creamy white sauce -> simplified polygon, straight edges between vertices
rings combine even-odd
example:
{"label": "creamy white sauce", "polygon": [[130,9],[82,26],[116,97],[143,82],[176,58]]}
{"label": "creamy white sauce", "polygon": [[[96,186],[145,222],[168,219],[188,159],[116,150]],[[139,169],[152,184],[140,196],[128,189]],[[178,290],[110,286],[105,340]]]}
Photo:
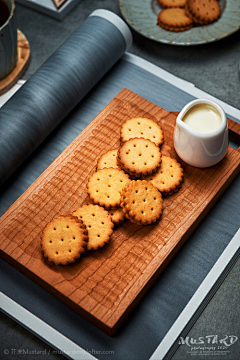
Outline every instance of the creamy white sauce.
{"label": "creamy white sauce", "polygon": [[200,104],[193,106],[184,116],[182,120],[186,124],[193,129],[203,133],[207,133],[212,132],[216,130],[220,127],[222,122],[220,114],[215,108],[209,105],[205,104]]}

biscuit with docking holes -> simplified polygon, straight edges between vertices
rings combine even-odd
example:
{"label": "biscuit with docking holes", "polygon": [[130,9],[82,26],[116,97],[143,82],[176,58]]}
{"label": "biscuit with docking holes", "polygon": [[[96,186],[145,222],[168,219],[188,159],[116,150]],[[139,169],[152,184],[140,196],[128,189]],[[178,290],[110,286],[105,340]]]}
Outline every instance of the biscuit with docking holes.
{"label": "biscuit with docking holes", "polygon": [[183,168],[182,168],[180,163],[177,162],[177,160],[168,156],[162,156],[162,162],[159,168],[156,173],[150,176],[146,177],[146,180],[151,181],[152,183],[164,196],[173,194],[174,192],[178,191],[182,184],[183,180]]}
{"label": "biscuit with docking holes", "polygon": [[88,240],[88,233],[85,226],[82,221],[75,217],[71,215],[61,216],[54,219],[45,226],[42,236],[41,241],[41,245],[44,256],[50,261],[57,265],[66,265],[72,263],[81,256],[81,254],[85,252],[87,246]]}
{"label": "biscuit with docking holes", "polygon": [[123,211],[121,207],[117,209],[115,209],[109,210],[109,213],[115,226],[119,225],[121,223],[125,220],[125,216]]}
{"label": "biscuit with docking holes", "polygon": [[121,206],[126,217],[132,222],[140,225],[147,225],[152,223],[159,219],[162,213],[163,205],[162,195],[154,185],[150,181],[142,180],[136,180],[128,184],[123,188],[121,196]]}
{"label": "biscuit with docking holes", "polygon": [[98,159],[97,166],[97,170],[99,170],[105,168],[119,168],[117,162],[117,157],[118,149],[112,149],[114,150],[110,150],[105,153]]}
{"label": "biscuit with docking holes", "polygon": [[104,207],[107,209],[112,209],[120,207],[120,196],[122,188],[130,181],[129,176],[123,171],[119,169],[113,168],[105,168],[96,171],[89,179],[87,185],[87,190],[90,198],[94,203]]}
{"label": "biscuit with docking holes", "polygon": [[160,165],[162,156],[159,147],[154,143],[147,139],[139,138],[135,138],[126,141],[122,144],[118,151],[118,163],[121,168],[132,178],[140,178],[151,174],[155,172]]}
{"label": "biscuit with docking holes", "polygon": [[72,214],[80,219],[81,219],[86,226],[88,233],[89,238],[87,246],[87,250],[96,250],[102,247],[110,241],[111,233],[112,235],[114,225],[112,221],[109,213],[102,207],[98,205],[88,204],[90,205],[84,205],[79,208]]}
{"label": "biscuit with docking holes", "polygon": [[162,144],[164,139],[163,132],[160,126],[154,121],[147,118],[137,117],[128,120],[123,123],[123,124],[120,131],[120,138],[121,142],[124,142],[130,139],[135,138],[141,138],[148,139],[155,143],[158,146]]}
{"label": "biscuit with docking holes", "polygon": [[207,25],[212,23],[218,19],[220,17],[221,13],[221,8],[219,2],[216,0],[187,0],[185,7],[185,12],[193,21],[195,23],[199,25]]}

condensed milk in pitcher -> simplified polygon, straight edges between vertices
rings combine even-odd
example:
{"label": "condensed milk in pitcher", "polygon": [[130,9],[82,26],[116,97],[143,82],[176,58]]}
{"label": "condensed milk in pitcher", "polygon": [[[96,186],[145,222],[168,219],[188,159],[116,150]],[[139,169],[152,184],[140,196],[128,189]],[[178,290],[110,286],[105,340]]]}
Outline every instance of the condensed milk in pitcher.
{"label": "condensed milk in pitcher", "polygon": [[177,117],[174,133],[174,146],[177,153],[181,159],[190,165],[197,167],[208,167],[216,164],[223,159],[227,151],[228,145],[228,125],[226,115],[223,109],[216,103],[210,100],[204,99],[198,99],[190,102],[184,107]]}

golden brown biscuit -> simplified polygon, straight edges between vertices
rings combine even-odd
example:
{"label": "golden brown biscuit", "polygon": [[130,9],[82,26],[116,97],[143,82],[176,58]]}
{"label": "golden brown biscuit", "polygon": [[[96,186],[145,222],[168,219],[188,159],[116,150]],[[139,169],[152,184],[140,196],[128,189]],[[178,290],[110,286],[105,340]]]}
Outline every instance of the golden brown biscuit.
{"label": "golden brown biscuit", "polygon": [[120,132],[120,138],[121,142],[124,142],[130,139],[135,138],[142,138],[151,140],[154,143],[158,146],[162,144],[163,142],[163,132],[160,126],[154,121],[147,118],[138,117],[127,120],[122,126]]}
{"label": "golden brown biscuit", "polygon": [[165,29],[171,31],[179,32],[180,31],[184,31],[189,29],[193,26],[193,22],[192,19],[187,16],[184,9],[180,8],[169,8],[163,10],[159,12],[157,21],[160,26]]}
{"label": "golden brown biscuit", "polygon": [[163,202],[161,193],[158,190],[150,181],[142,180],[136,180],[138,181],[133,181],[125,186],[122,191],[121,200],[121,206],[127,218],[134,223],[145,225],[150,224],[160,218],[161,214],[162,214]]}
{"label": "golden brown biscuit", "polygon": [[221,8],[219,2],[216,0],[187,0],[185,7],[185,11],[188,16],[194,21],[194,23],[201,25],[206,25],[212,23],[218,19],[220,17],[221,13]]}
{"label": "golden brown biscuit", "polygon": [[89,238],[87,246],[87,250],[96,250],[102,247],[110,241],[111,233],[112,235],[114,225],[108,212],[102,207],[95,205],[90,204],[88,205],[84,205],[73,212],[73,215],[76,216],[83,221],[87,228]]}
{"label": "golden brown biscuit", "polygon": [[186,0],[158,0],[158,4],[159,3],[161,7],[166,8],[180,8],[185,6]]}
{"label": "golden brown biscuit", "polygon": [[146,180],[151,181],[154,186],[164,195],[170,195],[175,192],[179,189],[182,183],[183,179],[183,170],[181,166],[182,165],[177,162],[177,160],[167,156],[162,156],[162,162],[159,168],[156,173],[152,175],[147,177]]}
{"label": "golden brown biscuit", "polygon": [[104,207],[107,209],[118,208],[120,205],[120,194],[122,189],[130,180],[128,175],[123,171],[119,169],[109,168],[105,168],[95,172],[88,180],[87,189],[90,198],[94,203]]}
{"label": "golden brown biscuit", "polygon": [[116,226],[123,222],[125,220],[125,216],[123,211],[122,208],[117,208],[119,209],[115,209],[109,210],[109,213],[111,217],[113,222]]}
{"label": "golden brown biscuit", "polygon": [[140,138],[134,138],[136,139],[131,139],[124,142],[119,149],[118,154],[118,163],[121,168],[133,178],[138,178],[149,175],[156,171],[160,165],[162,156],[159,147],[149,140]]}
{"label": "golden brown biscuit", "polygon": [[44,256],[50,261],[57,265],[66,265],[73,262],[80,257],[82,253],[84,253],[87,246],[88,238],[88,233],[85,226],[82,221],[75,217],[71,215],[61,216],[52,220],[51,222],[47,224],[43,231],[41,242],[41,246],[43,251]]}
{"label": "golden brown biscuit", "polygon": [[105,168],[118,168],[117,159],[117,157],[118,149],[113,149],[115,150],[111,150],[103,154],[99,159],[97,163],[97,170],[99,170]]}

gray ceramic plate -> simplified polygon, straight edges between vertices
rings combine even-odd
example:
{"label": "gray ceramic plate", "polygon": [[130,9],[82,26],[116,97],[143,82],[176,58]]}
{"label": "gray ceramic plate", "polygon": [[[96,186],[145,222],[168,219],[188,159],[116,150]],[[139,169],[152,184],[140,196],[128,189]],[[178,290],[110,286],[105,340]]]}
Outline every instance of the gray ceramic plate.
{"label": "gray ceramic plate", "polygon": [[163,43],[175,45],[193,45],[202,44],[218,40],[230,35],[240,29],[240,0],[220,0],[220,2],[222,13],[221,17],[215,22],[209,25],[201,26],[196,26],[189,30],[181,32],[173,32],[162,29],[161,27],[157,25],[157,15],[162,9],[156,0],[119,0],[119,4],[122,15],[128,24],[136,31],[142,35],[153,40]]}

